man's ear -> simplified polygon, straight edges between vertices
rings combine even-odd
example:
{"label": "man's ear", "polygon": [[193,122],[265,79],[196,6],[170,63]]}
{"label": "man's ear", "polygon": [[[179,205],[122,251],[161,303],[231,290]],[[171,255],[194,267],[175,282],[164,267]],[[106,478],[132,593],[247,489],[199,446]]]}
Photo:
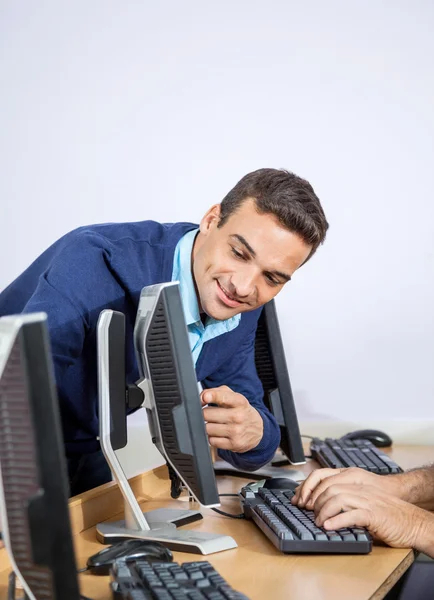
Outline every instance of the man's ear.
{"label": "man's ear", "polygon": [[215,204],[209,209],[202,219],[200,225],[200,233],[206,234],[217,226],[220,220],[221,204]]}

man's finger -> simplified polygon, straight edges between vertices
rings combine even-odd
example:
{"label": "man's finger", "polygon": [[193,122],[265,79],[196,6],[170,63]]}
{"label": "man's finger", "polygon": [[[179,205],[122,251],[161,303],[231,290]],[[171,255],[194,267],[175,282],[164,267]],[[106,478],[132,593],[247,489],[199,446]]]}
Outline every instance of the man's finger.
{"label": "man's finger", "polygon": [[224,388],[214,388],[212,391],[212,400],[208,400],[208,395],[206,394],[203,395],[206,403],[212,402],[222,408],[234,408],[240,406],[248,402],[243,396],[234,392],[229,388],[225,386]]}
{"label": "man's finger", "polygon": [[365,508],[365,499],[353,493],[344,492],[333,496],[326,501],[318,512],[316,511],[316,516],[315,521],[318,526],[323,526],[324,522],[338,515],[343,511],[344,512],[350,511],[354,509]]}
{"label": "man's finger", "polygon": [[211,423],[206,423],[206,432],[209,438],[214,437],[223,437],[227,438],[231,437],[229,429],[227,426],[228,425]]}
{"label": "man's finger", "polygon": [[337,530],[341,528],[352,527],[365,527],[369,528],[370,525],[368,512],[364,509],[358,508],[341,513],[333,517],[328,519],[324,522],[323,527],[328,530]]}
{"label": "man's finger", "polygon": [[297,489],[295,495],[292,500],[292,504],[296,504],[300,507],[304,507],[311,496],[313,491],[323,480],[336,475],[342,470],[340,469],[317,469],[307,477],[307,478]]}
{"label": "man's finger", "polygon": [[213,403],[213,392],[210,390],[206,390],[201,392],[201,402],[202,406],[205,406],[210,403]]}
{"label": "man's finger", "polygon": [[225,409],[217,407],[209,407],[203,409],[203,417],[205,422],[212,423],[218,423],[222,424],[228,422],[228,411]]}
{"label": "man's finger", "polygon": [[336,484],[330,486],[321,494],[317,497],[315,502],[313,506],[313,509],[317,515],[321,510],[323,506],[333,498],[338,496],[353,495],[358,495],[358,487],[350,484],[340,484],[336,483]]}
{"label": "man's finger", "polygon": [[215,407],[203,408],[203,416],[205,421],[207,422],[225,424],[223,423],[234,424],[242,424],[243,420],[242,415],[239,411],[235,410],[231,410],[227,408]]}
{"label": "man's finger", "polygon": [[233,443],[229,438],[221,437],[210,437],[209,440],[210,445],[216,448],[227,450],[233,450]]}

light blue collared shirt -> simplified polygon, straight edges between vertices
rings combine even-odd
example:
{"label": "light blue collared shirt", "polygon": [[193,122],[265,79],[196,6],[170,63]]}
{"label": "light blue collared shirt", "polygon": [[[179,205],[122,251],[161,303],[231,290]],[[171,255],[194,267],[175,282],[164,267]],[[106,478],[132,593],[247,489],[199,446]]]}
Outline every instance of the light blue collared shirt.
{"label": "light blue collared shirt", "polygon": [[240,322],[241,314],[236,315],[226,320],[216,320],[211,317],[207,316],[205,327],[200,317],[199,307],[192,274],[191,259],[194,241],[199,229],[188,232],[180,239],[175,249],[172,276],[172,281],[179,281],[181,298],[188,331],[193,360],[195,366],[204,343],[220,335],[228,332],[236,328]]}

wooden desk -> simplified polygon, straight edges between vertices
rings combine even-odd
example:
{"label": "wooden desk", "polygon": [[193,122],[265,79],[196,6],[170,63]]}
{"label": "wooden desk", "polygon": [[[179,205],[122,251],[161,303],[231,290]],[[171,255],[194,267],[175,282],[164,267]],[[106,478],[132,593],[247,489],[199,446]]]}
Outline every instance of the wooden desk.
{"label": "wooden desk", "polygon": [[[204,520],[193,524],[188,528],[223,533],[233,536],[238,544],[238,548],[205,557],[183,553],[174,553],[174,559],[179,562],[204,559],[209,560],[234,588],[245,594],[252,600],[286,600],[290,598],[308,600],[362,600],[382,598],[413,562],[413,551],[405,549],[392,549],[379,544],[375,545],[371,554],[362,556],[340,555],[284,555],[278,552],[254,524],[248,521],[229,519],[203,508]],[[88,556],[100,550],[101,546],[95,539],[95,524],[103,520],[121,518],[122,499],[116,484],[111,483],[71,499],[70,504],[71,519],[78,567],[84,567]],[[131,483],[140,504],[146,501],[144,511],[164,506],[180,507],[187,504],[187,499],[171,500],[169,492],[169,483],[164,466],[134,478]],[[433,462],[434,456],[434,447],[396,446],[391,453],[396,461],[405,469]],[[98,577],[82,573],[80,580],[82,593],[96,600],[110,599],[108,577]],[[233,477],[218,477],[219,493],[237,492],[247,480]],[[0,550],[0,599],[6,599],[7,577],[10,568],[5,551]],[[238,499],[222,497],[222,509],[236,513],[240,512]],[[302,469],[307,473],[317,467],[316,462],[310,461]]]}

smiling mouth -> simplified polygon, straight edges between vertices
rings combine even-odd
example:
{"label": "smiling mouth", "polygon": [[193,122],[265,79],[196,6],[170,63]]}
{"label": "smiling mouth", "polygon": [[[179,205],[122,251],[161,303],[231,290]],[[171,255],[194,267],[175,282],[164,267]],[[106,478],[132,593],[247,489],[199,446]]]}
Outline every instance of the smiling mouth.
{"label": "smiling mouth", "polygon": [[233,297],[230,293],[226,291],[226,289],[222,287],[222,286],[217,279],[217,285],[220,299],[227,305],[233,308],[241,305],[245,303],[240,301]]}

